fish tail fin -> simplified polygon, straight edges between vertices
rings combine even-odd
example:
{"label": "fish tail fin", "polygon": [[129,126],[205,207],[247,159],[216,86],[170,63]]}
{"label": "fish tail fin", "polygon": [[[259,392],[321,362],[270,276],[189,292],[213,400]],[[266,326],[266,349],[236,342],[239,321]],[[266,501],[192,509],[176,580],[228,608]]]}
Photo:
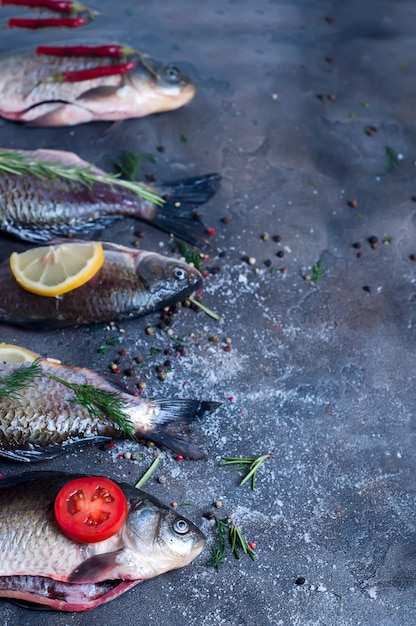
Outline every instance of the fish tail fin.
{"label": "fish tail fin", "polygon": [[208,230],[200,218],[197,208],[214,196],[220,186],[221,175],[214,173],[210,174],[163,183],[159,188],[160,194],[165,201],[162,207],[158,205],[156,215],[150,220],[154,225],[197,247],[205,247],[210,245]]}
{"label": "fish tail fin", "polygon": [[147,439],[157,444],[170,449],[175,453],[180,454],[184,457],[195,460],[204,458],[204,454],[192,441],[190,437],[190,423],[196,419],[216,410],[221,403],[215,402],[183,399],[185,400],[165,400],[155,401],[159,409],[159,414],[154,428],[147,438],[146,433],[137,433],[138,438]]}

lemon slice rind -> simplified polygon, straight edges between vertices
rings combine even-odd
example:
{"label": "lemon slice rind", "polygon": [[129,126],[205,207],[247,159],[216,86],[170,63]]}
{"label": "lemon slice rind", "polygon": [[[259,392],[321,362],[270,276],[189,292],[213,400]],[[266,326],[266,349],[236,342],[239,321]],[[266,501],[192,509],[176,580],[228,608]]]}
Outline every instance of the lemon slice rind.
{"label": "lemon slice rind", "polygon": [[85,242],[80,243],[65,243],[29,249],[22,253],[12,253],[10,257],[10,266],[13,276],[21,287],[35,294],[48,297],[56,297],[80,287],[94,277],[101,268],[104,262],[104,251],[101,242]]}
{"label": "lemon slice rind", "polygon": [[14,344],[0,343],[0,362],[23,363],[32,363],[36,359],[40,355],[23,347]]}

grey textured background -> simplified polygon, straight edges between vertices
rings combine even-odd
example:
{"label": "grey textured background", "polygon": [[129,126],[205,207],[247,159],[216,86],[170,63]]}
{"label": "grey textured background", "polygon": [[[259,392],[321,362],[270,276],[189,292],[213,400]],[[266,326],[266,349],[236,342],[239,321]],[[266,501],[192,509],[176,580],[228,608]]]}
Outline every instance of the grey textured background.
{"label": "grey textured background", "polygon": [[[408,1],[237,1],[132,3],[90,2],[103,13],[93,25],[73,35],[78,41],[92,37],[129,43],[186,70],[201,87],[194,101],[183,110],[119,124],[99,123],[63,129],[29,129],[0,120],[1,147],[18,149],[42,147],[72,150],[110,171],[120,152],[129,148],[143,155],[141,175],[154,174],[160,180],[217,171],[224,175],[221,190],[203,210],[205,222],[216,230],[215,249],[206,267],[220,266],[220,271],[205,278],[203,302],[221,315],[221,322],[185,309],[174,318],[174,335],[187,343],[189,356],[173,358],[173,370],[162,383],[154,369],[165,358],[158,351],[175,346],[163,330],[147,336],[145,328],[160,321],[157,314],[117,325],[109,332],[103,326],[46,333],[1,326],[1,338],[60,359],[66,364],[89,366],[106,375],[120,348],[127,350],[120,367],[124,370],[135,355],[143,354],[143,368],[124,380],[130,389],[145,378],[149,397],[194,397],[224,401],[216,413],[195,425],[193,437],[207,453],[206,461],[178,463],[168,451],[158,473],[167,477],[165,486],[152,479],[145,488],[167,503],[177,501],[208,536],[207,549],[190,567],[142,584],[116,600],[87,614],[46,614],[50,625],[119,624],[226,626],[336,626],[410,626],[416,623],[415,440],[415,262],[408,257],[416,252],[415,159],[415,3]],[[87,471],[135,482],[152,459],[152,450],[120,442],[108,451],[94,446],[36,467]],[[257,563],[229,556],[219,573],[206,565],[214,535],[212,525],[203,515],[220,498],[224,504],[217,514],[232,515],[247,538],[257,542]],[[100,237],[131,245],[138,229],[147,232],[140,246],[168,253],[173,247],[167,236],[127,218],[102,233]],[[223,456],[256,456],[270,451],[276,456],[260,469],[256,490],[238,486],[239,476],[218,466]],[[39,624],[46,617],[1,601],[1,622],[8,626]],[[2,32],[2,50],[56,40],[58,36]],[[327,274],[314,285],[303,278],[321,258]],[[387,171],[386,145],[403,157],[392,171]],[[1,258],[25,245],[2,238]],[[108,333],[122,341],[99,354]],[[0,464],[4,476],[28,468]],[[142,453],[138,461],[117,458],[126,451]],[[0,18],[21,14],[19,10],[1,9]],[[357,259],[352,243],[360,241],[363,259]],[[232,352],[223,351],[225,337],[232,338]],[[376,251],[367,243],[370,236],[379,237]],[[371,138],[364,131],[369,124],[379,129]],[[299,575],[306,579],[303,585],[294,584]],[[218,334],[218,345],[208,340]]]}

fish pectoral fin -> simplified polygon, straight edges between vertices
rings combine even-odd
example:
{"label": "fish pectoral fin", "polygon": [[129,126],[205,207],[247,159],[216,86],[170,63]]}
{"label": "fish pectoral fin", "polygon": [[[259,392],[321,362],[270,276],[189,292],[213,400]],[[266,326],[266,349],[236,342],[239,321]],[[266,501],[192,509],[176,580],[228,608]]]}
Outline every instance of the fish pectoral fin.
{"label": "fish pectoral fin", "polygon": [[47,448],[35,447],[31,449],[11,449],[9,450],[0,448],[0,456],[9,460],[20,462],[39,462],[53,459],[61,455],[64,451],[61,446],[55,445]]}
{"label": "fish pectoral fin", "polygon": [[82,100],[83,104],[87,103],[88,101],[93,102],[93,101],[102,100],[106,98],[112,98],[117,92],[120,86],[101,86],[94,88],[90,89],[80,94],[81,95],[76,98],[76,102]]}
{"label": "fish pectoral fin", "polygon": [[68,582],[73,583],[80,584],[101,582],[107,578],[111,578],[111,575],[114,569],[117,565],[117,557],[122,551],[122,549],[116,551],[92,556],[75,568],[68,578]]}
{"label": "fish pectoral fin", "polygon": [[[46,126],[70,126],[89,122],[93,120],[93,113],[82,106],[71,103],[64,103],[52,110],[27,121],[26,126]],[[23,116],[22,121],[26,121]]]}

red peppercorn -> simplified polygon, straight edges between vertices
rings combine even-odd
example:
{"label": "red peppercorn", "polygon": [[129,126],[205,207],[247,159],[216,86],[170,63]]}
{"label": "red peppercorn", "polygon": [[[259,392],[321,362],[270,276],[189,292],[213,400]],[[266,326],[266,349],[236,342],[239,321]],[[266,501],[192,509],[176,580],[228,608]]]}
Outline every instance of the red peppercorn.
{"label": "red peppercorn", "polygon": [[251,541],[247,543],[249,544],[248,545],[250,549],[254,550],[258,547],[257,546],[256,542],[252,541]]}
{"label": "red peppercorn", "polygon": [[183,455],[179,454],[176,455],[176,460],[179,461],[183,461],[184,459]]}

